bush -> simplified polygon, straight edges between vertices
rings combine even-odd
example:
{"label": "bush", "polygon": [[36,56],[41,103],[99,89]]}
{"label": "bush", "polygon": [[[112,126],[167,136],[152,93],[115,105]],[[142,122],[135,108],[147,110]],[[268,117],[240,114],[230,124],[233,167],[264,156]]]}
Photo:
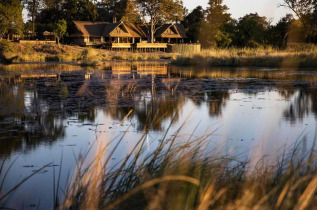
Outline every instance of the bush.
{"label": "bush", "polygon": [[95,50],[91,48],[85,48],[82,52],[81,54],[82,58],[82,60],[87,61],[96,61],[97,59],[97,55],[98,57],[96,50]]}
{"label": "bush", "polygon": [[17,51],[17,46],[15,44],[8,40],[3,40],[1,41],[0,42],[0,51],[3,53],[16,53]]}
{"label": "bush", "polygon": [[58,55],[54,55],[52,56],[46,56],[45,59],[46,62],[52,61],[59,62],[63,61],[63,57]]}

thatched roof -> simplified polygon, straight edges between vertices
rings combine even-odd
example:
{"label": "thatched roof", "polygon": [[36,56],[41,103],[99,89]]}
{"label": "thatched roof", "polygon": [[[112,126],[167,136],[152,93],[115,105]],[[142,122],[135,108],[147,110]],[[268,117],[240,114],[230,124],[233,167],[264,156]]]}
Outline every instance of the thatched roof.
{"label": "thatched roof", "polygon": [[[147,26],[139,24],[119,22],[115,23],[101,22],[79,21],[73,21],[75,26],[76,26],[76,30],[71,34],[71,37],[102,37],[100,36],[109,37],[122,37],[147,38],[148,30]],[[168,38],[186,38],[186,33],[183,25],[179,24],[165,24],[159,27],[155,34],[155,37]]]}
{"label": "thatched roof", "polygon": [[78,30],[71,34],[71,37],[87,37],[91,36],[94,37],[98,37],[102,36],[102,32],[104,29],[109,23],[105,22],[100,22],[82,21],[73,21],[73,22]]}
{"label": "thatched roof", "polygon": [[158,26],[158,29],[155,34],[155,37],[160,38],[187,38],[186,35],[186,33],[183,25],[181,24],[163,24],[165,25]]}

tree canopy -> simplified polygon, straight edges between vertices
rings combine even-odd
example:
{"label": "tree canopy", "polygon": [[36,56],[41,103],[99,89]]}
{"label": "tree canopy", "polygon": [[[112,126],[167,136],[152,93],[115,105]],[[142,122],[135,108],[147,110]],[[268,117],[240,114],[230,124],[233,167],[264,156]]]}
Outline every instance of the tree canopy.
{"label": "tree canopy", "polygon": [[60,19],[57,23],[54,31],[57,39],[58,45],[60,41],[60,40],[64,35],[67,31],[67,23],[63,18],[61,21]]}
{"label": "tree canopy", "polygon": [[286,7],[296,15],[288,15],[280,19],[276,24],[272,24],[270,20],[255,13],[246,15],[237,20],[232,18],[223,0],[209,0],[209,6],[206,8],[199,6],[189,12],[183,5],[182,0],[0,0],[0,38],[11,32],[22,34],[23,28],[22,10],[23,6],[28,12],[29,21],[24,24],[24,30],[29,31],[37,32],[38,39],[44,31],[51,31],[56,30],[56,26],[62,19],[66,21],[66,28],[70,35],[74,20],[89,21],[108,21],[106,22],[119,21],[139,23],[148,28],[148,42],[155,42],[155,38],[154,34],[166,23],[177,23],[181,22],[184,26],[188,38],[187,42],[200,42],[203,47],[246,47],[270,46],[282,48],[286,47],[288,42],[294,42],[317,43],[317,0],[284,0],[280,6]]}
{"label": "tree canopy", "polygon": [[182,19],[183,13],[183,6],[182,1],[176,0],[136,0],[137,8],[138,8],[141,15],[141,18],[144,24],[147,24],[147,19],[148,17],[150,21],[149,28],[149,36],[148,41],[152,43],[154,42],[154,35],[160,26],[159,24],[166,23],[173,21],[177,21]]}
{"label": "tree canopy", "polygon": [[15,33],[22,34],[23,27],[22,10],[23,8],[21,3],[20,0],[1,0],[0,5],[0,38],[3,38],[6,33],[11,32]]}

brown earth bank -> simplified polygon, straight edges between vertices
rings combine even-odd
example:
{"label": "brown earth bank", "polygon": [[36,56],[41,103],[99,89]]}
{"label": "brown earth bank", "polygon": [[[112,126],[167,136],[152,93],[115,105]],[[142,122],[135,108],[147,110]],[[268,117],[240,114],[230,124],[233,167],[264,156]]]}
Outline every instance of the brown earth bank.
{"label": "brown earth bank", "polygon": [[176,59],[176,54],[160,52],[149,52],[145,53],[143,52],[111,51],[107,50],[88,47],[84,47],[64,45],[59,45],[51,43],[16,43],[10,42],[6,40],[2,40],[0,43],[0,51],[3,59],[0,60],[1,63],[5,64],[9,64],[12,62],[5,62],[12,58],[16,58],[11,61],[14,63],[44,62],[70,62],[74,64],[87,65],[99,65],[101,62],[106,61],[129,60],[127,61],[156,60],[167,60]]}

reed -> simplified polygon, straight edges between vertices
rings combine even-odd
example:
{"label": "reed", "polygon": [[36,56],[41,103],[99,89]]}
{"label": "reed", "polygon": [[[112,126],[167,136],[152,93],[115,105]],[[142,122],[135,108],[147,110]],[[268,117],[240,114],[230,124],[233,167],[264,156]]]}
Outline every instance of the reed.
{"label": "reed", "polygon": [[[118,137],[114,138],[116,132],[111,136],[106,136],[98,131],[98,125],[95,129],[96,139],[87,152],[78,156],[75,169],[70,177],[66,188],[60,186],[61,169],[63,156],[61,157],[58,175],[54,173],[54,208],[59,209],[177,209],[196,209],[200,210],[215,209],[312,209],[316,206],[317,194],[317,159],[314,146],[305,154],[301,154],[300,144],[301,139],[291,147],[285,149],[282,155],[269,164],[265,158],[259,160],[256,166],[247,161],[241,161],[241,157],[235,156],[223,155],[215,148],[210,147],[207,143],[212,141],[213,133],[199,137],[196,133],[196,128],[190,135],[180,135],[187,122],[185,121],[175,133],[170,135],[170,129],[177,115],[175,114],[166,130],[150,152],[146,152],[146,140],[149,130],[145,127],[139,141],[135,144],[130,153],[118,160],[115,164],[110,161],[121,143],[128,138],[127,133],[128,129]],[[8,192],[3,192],[0,196],[0,201],[8,196],[21,186],[25,181],[44,168],[50,166],[50,163],[24,179]],[[151,119],[153,123],[160,120],[161,116],[156,112]],[[0,191],[14,161],[4,175],[0,187]],[[123,124],[133,112],[131,110],[119,124]],[[317,143],[317,130],[312,145]],[[0,168],[0,176],[3,171],[3,162]],[[58,189],[63,188],[63,197]]]}
{"label": "reed", "polygon": [[[128,155],[114,165],[110,165],[109,161],[122,140],[126,138],[126,132],[117,140],[101,145],[98,136],[96,141],[97,147],[95,157],[88,165],[84,158],[78,159],[76,172],[71,180],[66,192],[66,197],[60,205],[60,209],[86,208],[95,209],[197,209],[202,210],[215,209],[309,209],[314,207],[317,196],[316,155],[315,157],[313,148],[306,156],[311,158],[298,159],[299,147],[297,143],[289,153],[286,152],[272,164],[266,164],[265,160],[259,161],[258,167],[250,166],[249,161],[238,161],[238,157],[221,156],[217,151],[209,148],[207,143],[212,138],[212,134],[197,138],[194,132],[188,137],[179,135],[185,123],[171,137],[167,139],[168,128],[155,148],[149,153],[145,153],[145,140],[148,133],[146,129],[143,130],[143,135]],[[112,144],[114,148],[109,153],[105,152]],[[160,117],[156,114],[154,122]],[[80,156],[87,158],[87,154]]]}
{"label": "reed", "polygon": [[296,68],[301,67],[316,67],[317,63],[317,47],[313,45],[306,46],[296,45],[288,48],[284,50],[275,49],[270,47],[262,48],[247,48],[209,49],[205,49],[198,53],[192,53],[188,52],[181,55],[172,63],[175,65],[187,65],[210,66],[230,66],[234,67],[239,66],[271,67],[292,67]]}

